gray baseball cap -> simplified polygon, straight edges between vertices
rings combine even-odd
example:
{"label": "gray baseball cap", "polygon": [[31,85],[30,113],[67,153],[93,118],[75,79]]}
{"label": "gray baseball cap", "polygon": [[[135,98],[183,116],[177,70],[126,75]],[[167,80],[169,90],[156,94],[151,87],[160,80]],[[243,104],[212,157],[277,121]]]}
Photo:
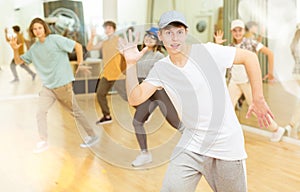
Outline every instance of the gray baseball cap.
{"label": "gray baseball cap", "polygon": [[160,29],[164,28],[168,25],[173,22],[179,22],[183,24],[186,28],[188,28],[188,24],[187,26],[186,21],[184,15],[177,11],[173,10],[171,11],[169,11],[162,14],[158,23],[158,25]]}

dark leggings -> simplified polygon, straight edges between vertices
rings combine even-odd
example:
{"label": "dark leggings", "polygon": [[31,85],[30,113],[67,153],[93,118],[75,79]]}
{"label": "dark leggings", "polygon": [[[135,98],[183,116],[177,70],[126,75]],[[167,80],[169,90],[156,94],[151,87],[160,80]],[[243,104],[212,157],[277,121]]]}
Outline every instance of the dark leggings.
{"label": "dark leggings", "polygon": [[142,150],[147,150],[147,138],[144,126],[145,121],[147,121],[147,120],[156,107],[159,106],[160,110],[165,117],[168,123],[175,128],[179,130],[183,129],[181,122],[179,119],[177,112],[170,99],[164,89],[160,90],[158,90],[147,100],[143,103],[137,106],[136,107],[136,111],[134,115],[133,124],[138,142],[141,149]]}

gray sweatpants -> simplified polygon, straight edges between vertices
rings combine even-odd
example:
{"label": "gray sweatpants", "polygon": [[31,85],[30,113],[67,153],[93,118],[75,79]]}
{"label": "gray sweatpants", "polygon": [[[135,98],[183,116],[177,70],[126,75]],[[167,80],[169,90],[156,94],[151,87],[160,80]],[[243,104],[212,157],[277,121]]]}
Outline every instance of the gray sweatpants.
{"label": "gray sweatpants", "polygon": [[162,187],[161,192],[191,192],[195,191],[198,183],[203,175],[214,192],[246,192],[247,190],[246,173],[245,160],[229,161],[222,160],[209,157],[197,154],[193,152],[180,148],[175,148],[173,155],[165,176]]}

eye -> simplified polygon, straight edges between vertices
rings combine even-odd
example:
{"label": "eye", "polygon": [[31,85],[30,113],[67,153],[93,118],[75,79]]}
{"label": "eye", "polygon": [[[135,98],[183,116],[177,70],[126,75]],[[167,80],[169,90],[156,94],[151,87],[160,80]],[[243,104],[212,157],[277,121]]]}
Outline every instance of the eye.
{"label": "eye", "polygon": [[156,37],[153,35],[152,35],[149,37],[153,40],[156,40]]}

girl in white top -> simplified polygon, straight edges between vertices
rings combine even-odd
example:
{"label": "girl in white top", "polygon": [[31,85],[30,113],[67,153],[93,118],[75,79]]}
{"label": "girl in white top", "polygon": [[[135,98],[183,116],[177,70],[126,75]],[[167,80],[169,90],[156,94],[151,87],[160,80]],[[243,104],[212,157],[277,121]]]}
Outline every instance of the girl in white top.
{"label": "girl in white top", "polygon": [[[268,74],[265,75],[263,79],[264,80],[268,79],[270,81],[274,81],[273,71],[273,67],[274,59],[273,52],[261,43],[251,38],[245,38],[245,26],[242,20],[233,20],[231,24],[231,30],[233,41],[230,45],[231,46],[239,48],[248,50],[256,53],[260,52],[268,56]],[[249,106],[252,102],[252,93],[250,84],[247,73],[243,65],[238,65],[234,64],[231,69],[231,75],[228,87],[230,96],[233,106],[235,107],[238,101],[243,93]],[[284,134],[286,129],[279,127],[275,121],[271,120],[271,125],[267,128],[274,133],[271,136],[270,140],[274,142],[279,142]],[[216,43],[220,44],[226,41],[222,39],[223,33],[219,31],[215,37]]]}

